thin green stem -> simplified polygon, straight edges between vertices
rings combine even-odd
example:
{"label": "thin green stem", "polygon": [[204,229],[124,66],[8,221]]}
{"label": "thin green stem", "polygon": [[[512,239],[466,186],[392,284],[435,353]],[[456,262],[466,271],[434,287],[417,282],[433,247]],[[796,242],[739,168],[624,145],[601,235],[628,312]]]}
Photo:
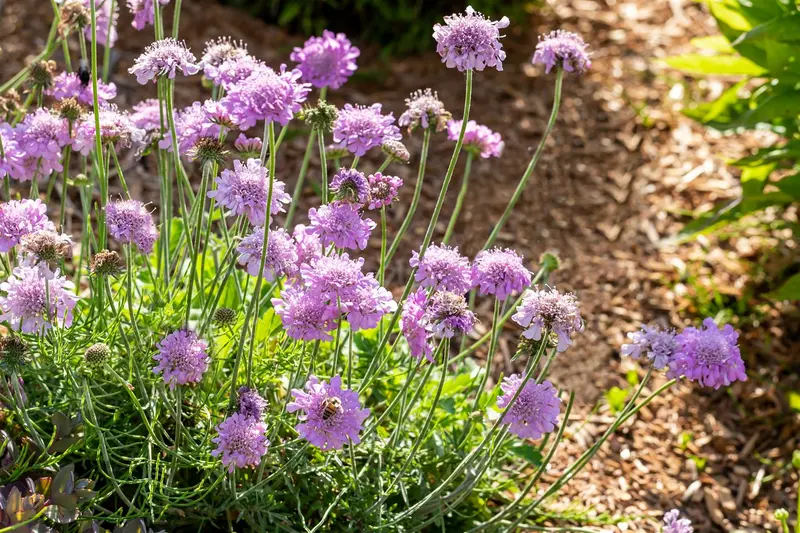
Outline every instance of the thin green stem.
{"label": "thin green stem", "polygon": [[446,244],[452,235],[465,198],[467,193],[472,163],[474,156],[473,152],[469,151],[466,158],[464,171],[458,196],[444,236],[442,242]]}

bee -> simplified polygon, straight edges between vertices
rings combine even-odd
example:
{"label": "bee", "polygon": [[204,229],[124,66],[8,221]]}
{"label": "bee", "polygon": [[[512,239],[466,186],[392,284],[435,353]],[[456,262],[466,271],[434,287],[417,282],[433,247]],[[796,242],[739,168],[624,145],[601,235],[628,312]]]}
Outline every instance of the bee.
{"label": "bee", "polygon": [[91,71],[88,64],[87,60],[81,60],[77,73],[82,86],[86,88],[91,81]]}
{"label": "bee", "polygon": [[339,412],[343,411],[341,401],[338,397],[331,397],[325,399],[322,404],[322,420],[327,421]]}

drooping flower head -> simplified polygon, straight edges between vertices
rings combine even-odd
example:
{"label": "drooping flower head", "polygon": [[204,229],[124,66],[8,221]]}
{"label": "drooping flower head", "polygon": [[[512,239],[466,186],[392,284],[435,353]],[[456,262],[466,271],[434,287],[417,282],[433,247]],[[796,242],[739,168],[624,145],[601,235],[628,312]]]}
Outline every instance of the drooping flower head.
{"label": "drooping flower head", "polygon": [[313,232],[306,226],[302,224],[297,224],[293,231],[293,236],[295,243],[295,247],[297,255],[297,263],[298,269],[303,265],[312,265],[323,255],[322,245],[319,236]]}
{"label": "drooping flower head", "polygon": [[557,334],[558,338],[557,351],[561,352],[566,350],[571,343],[570,337],[573,332],[583,330],[583,323],[581,319],[578,300],[572,293],[562,294],[553,288],[547,287],[543,289],[535,288],[526,293],[516,312],[512,317],[515,322],[525,328],[522,334],[525,338],[537,340],[541,339],[544,330]]}
{"label": "drooping flower head", "polygon": [[382,104],[375,104],[368,106],[345,104],[344,108],[340,110],[333,129],[333,140],[340,147],[345,148],[358,157],[365,155],[368,150],[374,147],[380,146],[385,142],[391,140],[398,140],[402,138],[399,129],[394,123],[393,113],[382,115]]}
{"label": "drooping flower head", "polygon": [[329,87],[333,89],[339,89],[357,69],[356,60],[360,54],[359,48],[353,46],[343,33],[338,34],[325,30],[321,37],[311,37],[305,42],[303,47],[296,47],[290,56],[291,60],[298,63],[297,68],[302,72],[303,80],[318,88]]}
{"label": "drooping flower head", "polygon": [[247,417],[252,417],[261,421],[264,411],[268,405],[266,400],[259,394],[257,390],[249,387],[244,386],[239,388],[238,395],[239,413]]}
{"label": "drooping flower head", "polygon": [[662,533],[693,533],[693,528],[690,520],[685,518],[680,518],[680,513],[676,508],[664,514],[664,523]]}
{"label": "drooping flower head", "polygon": [[336,200],[362,205],[368,201],[370,193],[370,187],[366,177],[363,173],[355,169],[341,168],[332,178],[330,186],[335,195]]}
{"label": "drooping flower head", "polygon": [[409,133],[418,128],[427,129],[432,126],[437,131],[443,131],[453,116],[445,108],[443,103],[439,98],[437,93],[432,91],[429,87],[424,90],[418,90],[412,93],[410,97],[406,99],[407,110],[398,118],[398,125],[408,128]]}
{"label": "drooping flower head", "polygon": [[247,46],[244,42],[234,40],[229,37],[219,37],[206,42],[204,52],[199,63],[203,68],[205,76],[219,85],[219,68],[223,63],[247,56]]}
{"label": "drooping flower head", "polygon": [[266,453],[270,442],[266,437],[267,425],[258,418],[250,416],[237,412],[228,417],[216,427],[219,436],[213,438],[212,442],[217,443],[217,448],[210,453],[216,457],[221,455],[222,464],[227,467],[229,472],[234,472],[235,468],[257,467]]}
{"label": "drooping flower head", "polygon": [[439,290],[444,290],[462,294],[469,291],[472,285],[470,264],[468,259],[460,254],[457,247],[452,247],[445,245],[434,245],[429,246],[421,260],[417,251],[412,252],[412,257],[409,262],[410,266],[417,268],[415,280],[423,286]]}
{"label": "drooping flower head", "polygon": [[392,161],[399,162],[406,164],[410,162],[410,153],[404,144],[397,140],[386,140],[382,145],[381,149],[383,153],[390,157]]}
{"label": "drooping flower head", "polygon": [[300,436],[324,451],[341,448],[349,441],[357,445],[360,441],[359,433],[363,430],[363,423],[370,413],[369,409],[362,408],[357,392],[342,388],[341,377],[337,375],[331,378],[330,382],[321,381],[313,374],[305,385],[305,390],[294,389],[290,392],[295,399],[287,405],[287,412],[303,411],[297,418],[302,422],[295,427]]}
{"label": "drooping flower head", "polygon": [[185,77],[198,73],[200,68],[195,57],[182,41],[170,37],[153,42],[147,46],[144,52],[134,61],[134,66],[129,69],[129,73],[135,75],[139,83],[143,85],[160,77],[166,77],[174,79],[179,70]]}
{"label": "drooping flower head", "polygon": [[312,264],[304,264],[300,270],[301,276],[308,290],[316,295],[321,300],[334,304],[349,303],[355,299],[357,289],[368,282],[362,271],[364,258],[351,259],[347,253],[339,255],[335,254],[320,257]]}
{"label": "drooping flower head", "polygon": [[550,73],[554,66],[562,68],[567,72],[583,73],[591,67],[590,54],[587,50],[588,46],[580,36],[574,33],[561,30],[556,30],[548,34],[540,37],[532,60],[534,64],[538,63],[544,65],[546,73]]}
{"label": "drooping flower head", "polygon": [[664,330],[656,326],[643,325],[640,331],[632,332],[628,334],[628,338],[631,339],[631,343],[625,344],[621,347],[621,352],[623,356],[629,356],[633,359],[638,359],[644,354],[652,362],[653,368],[660,370],[665,368],[674,354],[677,347],[674,330]]}
{"label": "drooping flower head", "polygon": [[[110,104],[99,111],[101,144],[106,145],[113,144],[116,149],[124,149],[143,144],[147,133],[136,126],[127,111],[120,111],[116,105]],[[96,123],[94,113],[90,112],[76,124],[73,148],[83,155],[88,155],[95,147]]]}
{"label": "drooping flower head", "polygon": [[156,345],[159,351],[153,358],[159,364],[152,369],[155,374],[163,374],[164,381],[172,391],[178,385],[185,385],[191,383],[199,383],[207,369],[210,359],[206,351],[208,344],[191,331],[182,329],[169,334]]}
{"label": "drooping flower head", "polygon": [[[267,281],[271,282],[282,277],[291,277],[297,273],[297,255],[293,240],[283,228],[269,230],[266,257],[262,274]],[[264,227],[256,227],[253,232],[243,239],[236,249],[240,255],[238,259],[239,264],[244,265],[247,272],[253,276],[257,276],[261,262],[261,256],[263,247]]]}
{"label": "drooping flower head", "polygon": [[309,209],[310,231],[318,235],[323,245],[327,246],[332,243],[338,248],[347,249],[358,249],[362,250],[366,248],[371,231],[376,227],[376,223],[370,219],[363,219],[358,211],[358,207],[348,203],[336,202],[315,208]]}
{"label": "drooping flower head", "polygon": [[[225,169],[215,180],[217,188],[207,193],[209,198],[215,198],[218,203],[237,215],[245,215],[251,224],[263,226],[266,222],[266,209],[269,193],[270,181],[268,177],[268,169],[261,163],[260,159],[250,158],[244,164],[238,160],[234,160],[234,170]],[[275,215],[284,211],[283,204],[291,203],[291,196],[285,192],[285,183],[279,180],[273,180],[272,189],[271,215]]]}
{"label": "drooping flower head", "polygon": [[[141,31],[148,25],[153,25],[155,18],[155,9],[154,0],[127,0],[127,6],[133,16],[132,26],[136,29]],[[162,7],[168,4],[170,0],[157,0]]]}
{"label": "drooping flower head", "polygon": [[7,321],[13,329],[26,333],[42,333],[55,324],[62,327],[70,327],[73,319],[72,313],[78,298],[75,294],[73,283],[65,277],[60,275],[58,270],[51,272],[45,264],[35,265],[23,264],[15,268],[6,281],[0,284],[0,290],[6,294],[0,296],[0,321]]}
{"label": "drooping flower head", "polygon": [[367,205],[368,209],[374,210],[390,206],[395,199],[396,201],[399,188],[403,185],[403,180],[396,176],[385,175],[379,172],[368,176],[369,190],[369,202]]}
{"label": "drooping flower head", "polygon": [[263,141],[257,137],[247,137],[244,133],[240,133],[234,143],[234,148],[239,152],[242,157],[251,158],[259,157],[263,146]]}
{"label": "drooping flower head", "polygon": [[259,121],[276,122],[284,126],[293,118],[294,114],[300,111],[310,89],[310,85],[300,82],[301,72],[296,69],[287,72],[285,64],[277,71],[265,66],[258,67],[245,79],[229,87],[229,93],[220,101],[228,110],[233,121],[243,130],[249,129]]}
{"label": "drooping flower head", "polygon": [[431,330],[436,336],[450,338],[456,335],[462,335],[468,333],[475,324],[476,319],[463,295],[446,291],[441,291],[433,294],[428,303],[426,311],[431,325]]}
{"label": "drooping flower head", "polygon": [[433,358],[432,331],[426,311],[427,305],[427,295],[425,290],[421,287],[409,295],[404,304],[400,320],[401,332],[408,343],[411,355],[418,359],[424,356],[431,363],[435,362]]}
{"label": "drooping flower head", "polygon": [[125,244],[135,244],[142,253],[149,254],[152,250],[154,244],[159,235],[151,214],[142,202],[135,200],[120,200],[109,203],[106,207],[106,221],[110,235],[118,241]]}
{"label": "drooping flower head", "polygon": [[[190,106],[188,106],[176,114],[175,121],[176,135],[180,154],[188,154],[201,138],[206,137],[217,137],[220,132],[220,126],[212,122],[202,102],[195,102]],[[168,132],[159,143],[159,147],[168,151],[172,151],[172,137]]]}
{"label": "drooping flower head", "polygon": [[13,200],[0,204],[0,252],[7,252],[20,243],[23,237],[41,231],[55,231],[55,226],[47,217],[47,208],[39,198],[32,200],[27,199],[21,200]]}
{"label": "drooping flower head", "polygon": [[284,329],[289,337],[296,340],[317,340],[326,341],[334,339],[328,332],[336,328],[337,307],[323,300],[313,292],[291,284],[281,292],[281,297],[273,299],[272,303],[276,313],[281,318]]}
{"label": "drooping flower head", "polygon": [[670,361],[666,377],[673,378],[683,376],[704,386],[718,388],[729,385],[738,380],[745,382],[747,378],[738,343],[738,334],[729,323],[720,330],[712,318],[706,318],[701,329],[689,327],[676,336],[677,349]]}
{"label": "drooping flower head", "polygon": [[[500,134],[493,131],[485,126],[477,124],[474,120],[469,120],[467,125],[463,139],[463,146],[465,150],[473,152],[474,154],[486,159],[493,157],[501,157],[504,147],[504,142]],[[456,141],[459,137],[463,122],[462,120],[451,120],[447,125],[447,134],[449,140]]]}
{"label": "drooping flower head", "polygon": [[502,395],[498,397],[497,405],[500,409],[509,408],[502,422],[508,425],[511,433],[521,438],[539,439],[545,434],[553,431],[558,423],[558,416],[560,412],[560,401],[551,382],[547,381],[537,384],[533,380],[529,380],[513,404],[508,408],[511,401],[522,383],[523,379],[517,373],[503,379],[501,385]]}
{"label": "drooping flower head", "polygon": [[493,248],[479,252],[474,260],[471,274],[473,286],[478,289],[481,295],[493,294],[500,300],[504,300],[514,292],[523,290],[531,284],[531,272],[524,266],[522,256],[510,249]]}
{"label": "drooping flower head", "polygon": [[382,317],[397,310],[397,305],[390,292],[383,287],[372,277],[367,277],[369,281],[358,286],[353,297],[344,307],[350,327],[353,331],[367,330],[376,328]]}
{"label": "drooping flower head", "polygon": [[[78,74],[73,72],[62,72],[54,78],[52,87],[45,92],[56,100],[59,101],[69,98],[74,98],[80,103],[86,106],[93,106],[93,94],[92,83],[83,84]],[[98,78],[98,97],[99,105],[102,106],[116,97],[117,93],[117,86],[112,82],[106,83]]]}
{"label": "drooping flower head", "polygon": [[[97,42],[103,46],[113,48],[118,37],[117,24],[119,16],[119,3],[111,0],[83,0],[86,10],[90,12],[92,1],[95,5],[96,15],[96,28]],[[91,41],[92,37],[92,28],[90,23],[84,29],[85,38]]]}
{"label": "drooping flower head", "polygon": [[499,30],[507,27],[511,23],[505,15],[500,21],[490,21],[468,5],[465,14],[455,14],[444,17],[445,25],[435,24],[433,36],[437,43],[437,51],[448,68],[456,68],[460,71],[473,70],[482,71],[487,66],[496,68],[502,72],[502,62],[506,59],[506,54],[499,40],[501,36]]}

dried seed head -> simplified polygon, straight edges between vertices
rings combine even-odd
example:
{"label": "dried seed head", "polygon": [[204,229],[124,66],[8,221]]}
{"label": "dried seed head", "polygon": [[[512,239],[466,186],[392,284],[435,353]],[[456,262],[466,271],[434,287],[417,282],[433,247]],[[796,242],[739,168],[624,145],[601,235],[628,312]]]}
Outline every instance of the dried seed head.
{"label": "dried seed head", "polygon": [[61,18],[59,25],[59,33],[63,36],[67,35],[72,28],[80,29],[91,24],[91,15],[89,10],[86,6],[86,3],[81,0],[66,0],[61,8],[60,14]]}
{"label": "dried seed head", "polygon": [[19,93],[14,89],[10,89],[0,97],[0,113],[8,113],[17,111],[20,107],[21,103],[21,99]]}
{"label": "dried seed head", "polygon": [[233,325],[236,321],[237,315],[236,311],[230,308],[220,308],[216,310],[213,319],[214,323],[219,326],[229,326]]}
{"label": "dried seed head", "polygon": [[316,107],[310,107],[303,110],[303,119],[314,129],[327,133],[332,131],[333,125],[338,116],[338,111],[336,107],[323,100],[319,100]]}
{"label": "dried seed head", "polygon": [[202,137],[197,140],[194,146],[190,149],[189,154],[190,159],[198,161],[202,164],[211,163],[223,164],[230,153],[223,142],[217,138],[213,137]]}
{"label": "dried seed head", "polygon": [[44,89],[48,89],[52,86],[56,68],[56,63],[52,60],[42,60],[34,63],[30,66],[31,75],[30,79],[33,87]]}
{"label": "dried seed head", "polygon": [[410,154],[407,148],[402,142],[394,140],[386,140],[382,146],[382,152],[393,159],[395,161],[404,163],[408,163],[410,160]]}
{"label": "dried seed head", "polygon": [[100,366],[111,357],[111,350],[105,343],[98,343],[89,347],[84,354],[84,358],[86,363],[91,366]]}
{"label": "dried seed head", "polygon": [[10,370],[16,370],[23,366],[27,360],[28,350],[27,346],[21,338],[14,336],[5,336],[0,338],[0,367]]}
{"label": "dried seed head", "polygon": [[119,274],[123,268],[123,261],[116,251],[102,250],[93,256],[90,263],[90,269],[92,273],[97,276],[113,276]]}
{"label": "dried seed head", "polygon": [[21,241],[23,252],[28,254],[34,258],[36,263],[41,262],[50,264],[55,263],[72,255],[72,239],[67,235],[57,233],[52,231],[44,230],[29,234],[24,236]]}
{"label": "dried seed head", "polygon": [[80,104],[76,98],[71,97],[61,100],[56,106],[56,111],[61,117],[71,122],[74,122],[80,118],[85,113],[85,109]]}

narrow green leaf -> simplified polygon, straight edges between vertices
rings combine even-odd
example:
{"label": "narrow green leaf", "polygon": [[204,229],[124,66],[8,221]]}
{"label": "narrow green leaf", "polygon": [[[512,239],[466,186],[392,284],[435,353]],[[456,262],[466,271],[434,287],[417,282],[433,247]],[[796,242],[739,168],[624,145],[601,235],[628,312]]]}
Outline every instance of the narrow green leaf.
{"label": "narrow green leaf", "polygon": [[741,56],[727,55],[723,55],[709,56],[697,54],[684,54],[686,55],[671,57],[664,60],[671,67],[691,75],[706,75],[710,74],[721,75],[740,75],[759,76],[767,73],[766,69],[747,59]]}

